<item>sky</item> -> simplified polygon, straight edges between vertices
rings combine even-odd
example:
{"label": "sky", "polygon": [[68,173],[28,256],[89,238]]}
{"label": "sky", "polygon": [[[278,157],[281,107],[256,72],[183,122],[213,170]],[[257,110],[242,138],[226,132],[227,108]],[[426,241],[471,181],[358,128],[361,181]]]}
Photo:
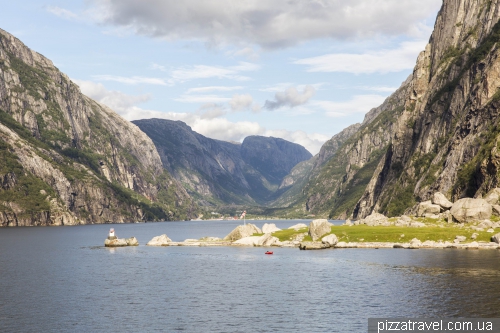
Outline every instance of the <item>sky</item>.
{"label": "sky", "polygon": [[215,139],[240,142],[249,134],[278,137],[303,145],[313,154],[317,154],[323,143],[346,127],[362,120],[369,110],[379,105],[411,74],[418,55],[428,42],[442,0],[187,0],[180,1],[170,0],[17,0],[3,3],[0,13],[0,27],[18,38],[29,47],[50,59],[79,86],[84,94],[110,107],[127,120],[161,118],[184,121],[196,132]]}

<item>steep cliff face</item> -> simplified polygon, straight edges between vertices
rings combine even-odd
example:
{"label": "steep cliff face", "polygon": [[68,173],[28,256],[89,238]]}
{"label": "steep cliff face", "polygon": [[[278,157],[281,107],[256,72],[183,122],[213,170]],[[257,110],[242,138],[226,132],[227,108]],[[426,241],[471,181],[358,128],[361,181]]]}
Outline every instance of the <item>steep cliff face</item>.
{"label": "steep cliff face", "polygon": [[151,140],[134,125],[124,120],[111,110],[83,95],[75,84],[55,67],[50,60],[31,50],[13,36],[0,29],[0,141],[4,158],[0,162],[1,178],[5,180],[0,190],[0,225],[47,225],[116,222],[186,218],[195,208],[186,192],[163,170],[160,158]]}
{"label": "steep cliff face", "polygon": [[500,38],[500,2],[487,0],[445,0],[437,18],[434,31],[426,48],[419,56],[413,73],[400,89],[385,102],[386,110],[369,114],[370,118],[322,169],[319,176],[311,181],[304,189],[308,194],[307,207],[310,211],[338,216],[364,217],[374,211],[392,215],[400,214],[417,201],[426,199],[435,191],[440,191],[455,199],[466,195],[479,196],[498,185],[498,166],[500,162],[497,144],[499,140],[500,74],[499,46]]}
{"label": "steep cliff face", "polygon": [[175,178],[181,182],[192,196],[196,197],[199,202],[206,205],[233,204],[266,204],[277,191],[282,180],[297,163],[309,159],[312,155],[301,146],[280,139],[260,137],[251,137],[244,140],[243,144],[225,142],[208,138],[195,132],[183,122],[160,119],[135,120],[134,123],[152,139],[158,149],[163,165]]}

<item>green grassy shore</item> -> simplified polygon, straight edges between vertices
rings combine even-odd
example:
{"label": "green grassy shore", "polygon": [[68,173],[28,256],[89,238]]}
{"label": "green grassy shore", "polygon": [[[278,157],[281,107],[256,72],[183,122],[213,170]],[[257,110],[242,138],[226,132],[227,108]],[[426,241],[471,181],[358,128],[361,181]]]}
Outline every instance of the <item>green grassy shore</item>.
{"label": "green grassy shore", "polygon": [[[416,238],[423,242],[428,240],[431,241],[453,242],[456,236],[465,236],[468,242],[476,241],[479,242],[489,242],[492,236],[498,232],[477,231],[473,229],[478,223],[463,224],[453,223],[447,223],[441,220],[426,218],[413,218],[414,220],[425,224],[425,227],[374,226],[360,225],[344,226],[332,226],[330,234],[336,234],[339,242],[377,242],[400,243],[406,243]],[[297,236],[308,232],[308,228],[304,228],[299,230],[287,229],[276,232],[272,234],[281,241],[287,241],[294,240]],[[303,238],[303,241],[313,241],[308,235]],[[476,239],[471,238],[473,234],[476,234]],[[395,219],[389,219],[389,222],[394,222]]]}

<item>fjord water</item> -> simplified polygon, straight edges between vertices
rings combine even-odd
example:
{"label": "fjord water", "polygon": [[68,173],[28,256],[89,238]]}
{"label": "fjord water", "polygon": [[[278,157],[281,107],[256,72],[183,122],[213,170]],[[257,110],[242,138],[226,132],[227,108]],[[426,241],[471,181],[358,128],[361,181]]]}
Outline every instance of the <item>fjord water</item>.
{"label": "fjord water", "polygon": [[[461,250],[339,249],[316,251],[301,251],[297,249],[276,248],[273,255],[264,255],[264,248],[208,247],[148,247],[144,245],[153,237],[165,233],[175,241],[206,236],[224,237],[240,222],[212,221],[208,222],[177,222],[113,225],[119,237],[137,237],[141,246],[111,249],[102,246],[111,225],[93,225],[69,227],[41,227],[0,229],[0,331],[5,332],[232,332],[366,332],[368,317],[500,317],[500,250]],[[285,228],[301,221],[269,221]],[[260,227],[267,221],[255,222]]]}

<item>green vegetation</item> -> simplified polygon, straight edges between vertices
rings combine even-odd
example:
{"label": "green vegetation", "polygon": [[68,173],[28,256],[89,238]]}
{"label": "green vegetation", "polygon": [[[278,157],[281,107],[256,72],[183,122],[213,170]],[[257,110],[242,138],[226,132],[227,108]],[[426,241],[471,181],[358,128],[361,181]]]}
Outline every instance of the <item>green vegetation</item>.
{"label": "green vegetation", "polygon": [[68,157],[77,162],[84,165],[88,166],[92,170],[98,175],[100,175],[100,156],[94,153],[89,149],[66,148],[60,151],[64,156]]}
{"label": "green vegetation", "polygon": [[32,96],[37,99],[43,99],[42,95],[39,94],[44,91],[51,81],[47,74],[37,68],[31,66],[25,63],[20,59],[15,56],[15,55],[8,53],[10,65],[13,70],[19,75],[20,81],[22,85],[28,92]]}
{"label": "green vegetation", "polygon": [[371,155],[370,154],[369,162],[362,167],[353,177],[346,186],[342,188],[342,192],[338,194],[330,205],[334,207],[330,212],[329,218],[334,218],[345,212],[349,215],[353,212],[355,206],[365,191],[367,186],[371,179],[386,149],[373,151]]}
{"label": "green vegetation", "polygon": [[[465,64],[461,69],[457,77],[452,80],[447,82],[434,96],[431,101],[431,104],[433,104],[441,99],[444,94],[448,94],[454,92],[459,82],[465,73],[475,64],[477,64],[481,61],[490,53],[492,49],[500,40],[500,20],[493,27],[491,32],[476,49],[472,50]],[[477,26],[470,31],[466,38],[470,35],[475,34],[477,30]],[[457,54],[457,50],[450,50],[450,55]],[[462,57],[455,56],[456,61]],[[457,65],[463,65],[459,62],[456,62]],[[449,68],[451,68],[452,62]]]}
{"label": "green vegetation", "polygon": [[399,243],[408,242],[415,237],[423,242],[427,240],[434,241],[447,241],[452,242],[457,235],[465,236],[471,242],[470,238],[474,232],[478,234],[476,241],[490,241],[491,234],[484,231],[481,232],[468,229],[460,229],[452,225],[445,224],[440,226],[431,226],[419,228],[390,226],[390,227],[377,226],[375,227],[363,225],[349,227],[345,226],[332,227],[332,232],[338,237],[339,241],[350,242],[397,242]]}
{"label": "green vegetation", "polygon": [[[472,241],[471,237],[473,233],[479,234],[475,240],[489,242],[492,234],[485,231],[477,231],[466,228],[458,228],[456,224],[439,223],[437,220],[420,218],[417,221],[427,224],[428,226],[419,228],[388,226],[390,227],[361,225],[353,226],[333,226],[331,229],[331,234],[335,234],[338,238],[339,242],[380,242],[403,243],[410,242],[414,237],[423,242],[428,240],[433,241],[447,241],[452,242],[457,235],[468,237],[468,243]],[[282,230],[271,234],[281,240],[279,241],[288,241],[293,239],[300,234],[307,233],[309,229],[305,228],[297,231],[292,229]],[[311,237],[307,236],[303,241],[311,241]]]}
{"label": "green vegetation", "polygon": [[491,125],[488,130],[480,136],[480,140],[476,140],[476,143],[478,151],[475,155],[474,158],[460,168],[457,173],[457,179],[454,185],[453,190],[454,193],[465,193],[466,196],[473,197],[479,188],[481,183],[485,181],[481,171],[481,165],[483,161],[488,160],[492,157],[492,152],[493,148],[497,147],[498,137],[500,134],[500,124]]}
{"label": "green vegetation", "polygon": [[404,214],[405,210],[413,206],[416,202],[414,194],[415,182],[411,182],[405,186],[402,186],[397,184],[393,186],[388,192],[391,196],[389,200],[383,203],[381,209],[386,215],[390,217],[397,216]]}
{"label": "green vegetation", "polygon": [[50,149],[50,146],[41,142],[34,137],[33,138],[33,134],[18,122],[9,114],[0,109],[0,123],[6,126],[18,134],[22,138],[27,141],[34,146],[40,148],[46,149]]}
{"label": "green vegetation", "polygon": [[[277,238],[281,241],[287,241],[294,240],[296,235],[297,236],[308,232],[308,228],[305,228],[297,230],[291,229],[286,229],[279,231],[273,233],[272,235]],[[303,240],[306,241],[312,241],[311,237],[309,235],[305,236]]]}
{"label": "green vegetation", "polygon": [[[0,139],[0,176],[9,178],[7,189],[0,189],[0,201],[7,202],[12,202],[21,207],[26,215],[50,210],[50,206],[49,201],[45,200],[47,195],[55,196],[55,194],[52,188],[40,179],[25,171],[14,154],[11,146]],[[10,210],[6,206],[0,205],[0,211]],[[46,194],[41,193],[42,189]]]}
{"label": "green vegetation", "polygon": [[464,54],[464,50],[461,50],[454,46],[451,46],[447,48],[443,54],[442,58],[438,66],[439,67],[443,64],[448,62],[449,60],[460,57]]}

